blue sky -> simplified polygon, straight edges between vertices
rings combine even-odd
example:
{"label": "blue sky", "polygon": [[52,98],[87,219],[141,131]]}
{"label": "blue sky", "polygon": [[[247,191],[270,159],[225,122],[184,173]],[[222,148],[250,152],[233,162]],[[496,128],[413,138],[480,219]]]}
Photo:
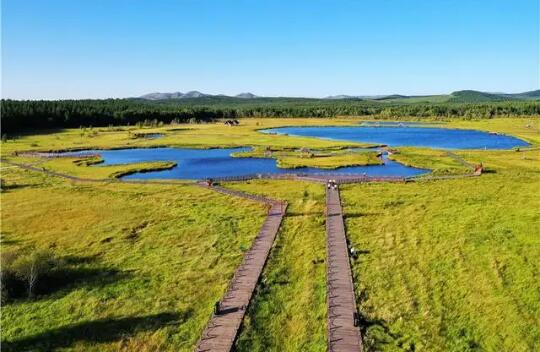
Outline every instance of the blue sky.
{"label": "blue sky", "polygon": [[2,94],[4,98],[37,99],[126,97],[157,91],[163,92],[196,90],[216,94],[235,94],[247,91],[266,96],[308,96],[319,97],[337,94],[438,94],[463,89],[516,92],[538,89],[540,85],[539,0],[368,0],[360,1],[320,0],[290,1],[133,0],[2,0]]}

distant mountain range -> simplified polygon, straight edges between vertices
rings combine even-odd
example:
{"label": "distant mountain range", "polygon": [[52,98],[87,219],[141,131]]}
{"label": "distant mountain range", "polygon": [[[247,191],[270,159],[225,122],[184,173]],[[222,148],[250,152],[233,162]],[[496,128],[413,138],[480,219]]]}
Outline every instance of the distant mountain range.
{"label": "distant mountain range", "polygon": [[149,100],[159,100],[182,99],[188,99],[210,97],[226,97],[246,99],[250,99],[257,98],[257,96],[253,94],[248,92],[239,94],[235,96],[218,95],[214,95],[202,93],[198,91],[190,91],[186,93],[177,92],[169,93],[158,93],[160,92],[146,94],[138,98]]}
{"label": "distant mountain range", "polygon": [[[490,102],[520,100],[540,100],[540,90],[512,94],[506,93],[493,93],[470,90],[463,90],[444,95],[429,95],[411,96],[395,94],[389,95],[360,95],[356,96],[348,95],[341,95],[329,96],[321,99],[328,100],[359,100],[389,102],[407,102],[411,103],[418,102],[432,103],[437,102],[471,103],[482,102]],[[171,100],[209,98],[251,99],[264,98],[248,92],[238,94],[234,96],[205,94],[198,91],[190,91],[186,93],[177,92],[169,93],[161,93],[157,92],[143,95],[138,99],[150,100],[154,101],[158,100]]]}
{"label": "distant mountain range", "polygon": [[531,91],[513,94],[505,93],[492,93],[470,90],[463,90],[461,91],[457,91],[447,95],[441,95],[409,96],[396,94],[390,95],[358,96],[343,95],[329,96],[323,99],[331,99],[335,100],[350,99],[372,100],[381,101],[401,101],[408,100],[422,102],[480,102],[501,101],[514,100],[540,100],[540,90]]}

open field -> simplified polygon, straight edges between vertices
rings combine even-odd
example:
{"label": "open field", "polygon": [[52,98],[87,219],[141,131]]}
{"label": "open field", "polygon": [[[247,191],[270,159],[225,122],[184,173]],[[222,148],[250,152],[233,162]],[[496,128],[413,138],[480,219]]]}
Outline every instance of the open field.
{"label": "open field", "polygon": [[[202,148],[240,146],[271,147],[277,159],[292,166],[307,161],[316,166],[342,166],[342,148],[363,144],[261,134],[256,129],[290,125],[355,125],[358,119],[244,119],[237,128],[220,124],[176,125],[141,129],[136,127],[77,129],[23,136],[2,143],[2,158],[82,177],[111,179],[110,183],[78,183],[2,165],[2,254],[28,247],[49,248],[66,260],[70,281],[45,290],[36,300],[19,298],[2,307],[2,348],[15,351],[31,346],[77,350],[191,350],[209,318],[214,302],[220,298],[233,272],[263,222],[266,209],[256,203],[220,195],[179,181],[177,185],[132,184],[111,181],[116,175],[129,171],[172,166],[164,162],[101,167],[86,166],[74,159],[45,159],[12,155],[16,151],[171,146]],[[462,163],[483,163],[487,171],[482,177],[394,184],[360,184],[341,187],[348,237],[360,254],[353,264],[358,306],[361,314],[365,343],[369,351],[444,351],[499,350],[527,351],[540,349],[540,286],[537,278],[540,271],[540,198],[540,126],[537,119],[504,119],[470,121],[452,120],[442,127],[471,128],[510,134],[531,142],[533,146],[516,151],[469,150],[448,152],[419,148],[401,148],[393,157],[409,165],[432,168],[437,175],[459,175],[470,170]],[[226,183],[226,187],[289,201],[289,207],[237,343],[239,351],[325,351],[327,342],[326,321],[324,186],[305,182],[260,180],[243,183]],[[304,148],[333,156],[305,158],[288,151]],[[131,138],[135,133],[163,133],[165,137],[158,139]]]}
{"label": "open field", "polygon": [[46,288],[36,300],[18,299],[2,306],[2,350],[19,352],[25,348],[110,351],[121,350],[153,351],[157,350],[190,351],[206,324],[215,303],[221,296],[244,251],[248,248],[265,216],[265,209],[258,204],[221,195],[192,186],[168,186],[112,184],[78,184],[16,169],[6,169],[1,173],[7,188],[2,194],[2,254],[25,247],[50,248],[69,263],[64,284]]}
{"label": "open field", "polygon": [[[291,125],[296,126],[313,124],[318,125],[349,125],[357,123],[355,119],[243,119],[239,126],[227,126],[222,123],[166,125],[162,127],[156,127],[140,128],[135,126],[125,127],[74,129],[59,130],[37,135],[26,135],[11,139],[7,143],[3,143],[3,154],[8,154],[16,150],[34,151],[44,151],[72,149],[97,149],[173,146],[199,148],[253,146],[264,146],[298,148],[306,146],[313,148],[326,148],[350,146],[367,146],[367,144],[337,142],[310,138],[292,138],[285,136],[258,133],[257,130]],[[158,139],[132,138],[136,133],[162,133],[163,137]]]}
{"label": "open field", "polygon": [[349,239],[362,253],[353,265],[359,307],[366,320],[364,337],[371,350],[427,350],[432,351],[497,350],[530,351],[540,349],[540,287],[538,281],[540,257],[540,224],[539,207],[540,173],[522,173],[486,174],[480,178],[401,184],[382,184],[350,185],[343,188],[343,194]]}

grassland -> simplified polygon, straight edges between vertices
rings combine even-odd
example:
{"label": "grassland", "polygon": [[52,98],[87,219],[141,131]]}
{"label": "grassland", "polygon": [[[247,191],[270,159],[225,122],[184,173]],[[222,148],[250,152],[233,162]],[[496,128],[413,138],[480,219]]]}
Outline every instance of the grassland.
{"label": "grassland", "polygon": [[329,148],[322,150],[313,150],[305,148],[301,150],[296,149],[278,149],[256,147],[251,150],[242,152],[234,153],[233,157],[244,157],[273,158],[277,160],[277,166],[281,168],[287,168],[291,169],[305,167],[315,167],[325,169],[333,169],[341,167],[352,166],[378,165],[383,163],[379,156],[379,152],[372,150],[341,149]]}
{"label": "grassland", "polygon": [[[540,152],[536,150],[523,151],[472,151],[459,153],[472,160],[482,160],[490,166],[488,173],[479,178],[469,178],[441,181],[425,181],[402,184],[365,184],[343,186],[342,193],[348,236],[353,246],[362,253],[353,263],[359,310],[364,318],[363,329],[367,351],[446,351],[497,350],[530,351],[540,349],[540,286],[537,279],[540,260],[539,215],[540,201],[537,195],[540,188]],[[301,334],[290,332],[289,327],[299,321],[301,327],[317,317],[317,307],[311,305],[303,311],[306,288],[312,285],[309,273],[298,274],[290,269],[316,262],[321,257],[312,252],[306,259],[306,249],[299,256],[291,245],[287,256],[278,243],[265,274],[266,280],[249,311],[249,319],[239,341],[240,350],[279,350],[281,344],[285,350],[325,350],[322,338],[317,345],[298,344]],[[231,184],[227,186],[246,191],[294,200],[299,204],[304,195],[295,194],[289,181],[258,181],[247,184]],[[304,231],[298,229],[290,234],[286,230],[279,236],[305,242]],[[320,219],[319,206],[315,211],[303,211]],[[285,271],[290,279],[272,279]],[[305,312],[313,312],[306,321]],[[324,191],[320,185],[316,193]]]}
{"label": "grassland", "polygon": [[[540,257],[540,200],[540,124],[534,118],[471,121],[451,120],[441,127],[468,128],[512,134],[533,144],[517,151],[454,151],[455,155],[423,148],[399,148],[398,160],[415,166],[433,168],[437,174],[459,174],[468,169],[460,160],[473,164],[482,162],[488,172],[477,178],[397,184],[344,185],[342,192],[348,237],[361,254],[353,264],[359,309],[364,318],[365,341],[369,351],[446,351],[499,350],[527,351],[540,349],[540,287],[538,280]],[[2,253],[25,247],[51,248],[69,262],[70,277],[75,279],[33,300],[20,299],[2,307],[2,348],[15,351],[31,346],[72,350],[191,350],[208,319],[214,302],[221,296],[244,250],[249,246],[263,220],[265,209],[256,204],[216,194],[178,181],[178,185],[106,183],[76,183],[3,165],[2,178],[7,186],[2,194]],[[326,349],[324,187],[300,182],[259,180],[247,183],[232,183],[225,186],[289,201],[288,211],[237,343],[239,351],[322,351]],[[353,125],[357,119],[255,119],[241,121],[239,128],[215,124],[169,126],[141,129],[133,127],[84,130],[75,129],[23,136],[2,143],[2,157],[82,177],[107,178],[132,170],[167,167],[167,163],[148,163],[90,168],[74,159],[41,159],[13,155],[13,151],[172,146],[207,147],[255,146],[258,151],[270,146],[280,160],[279,151],[307,148],[330,157],[302,158],[293,153],[280,157],[332,162],[328,166],[339,166],[342,148],[364,146],[360,144],[261,134],[256,129],[293,125]],[[133,138],[134,133],[164,133],[161,139]]]}
{"label": "grassland", "polygon": [[[171,146],[199,148],[253,146],[291,148],[307,147],[312,148],[332,148],[350,146],[361,147],[369,144],[338,142],[308,138],[281,136],[260,133],[256,130],[284,126],[296,126],[313,124],[320,125],[350,125],[358,122],[353,119],[243,119],[239,126],[227,126],[222,123],[171,125],[153,128],[123,127],[83,129],[71,129],[48,131],[48,133],[21,135],[2,143],[2,155],[6,156],[15,151],[60,151],[70,149],[103,149],[149,147]],[[157,139],[133,138],[136,133],[161,133],[162,137]]]}
{"label": "grassland", "polygon": [[397,161],[405,165],[428,169],[431,169],[433,175],[456,175],[470,173],[473,171],[466,160],[452,152],[426,148],[410,147],[401,147],[398,152],[389,155],[389,159]]}
{"label": "grassland", "polygon": [[228,187],[255,194],[267,195],[277,199],[287,200],[289,205],[286,216],[265,270],[254,301],[251,306],[237,345],[239,351],[326,351],[326,294],[324,206],[324,188],[319,185],[293,181],[274,182],[261,180],[245,183],[230,183]]}
{"label": "grassland", "polygon": [[135,163],[120,165],[101,165],[90,162],[85,158],[76,157],[74,158],[53,158],[40,160],[34,166],[40,167],[46,170],[60,171],[76,177],[94,179],[114,179],[126,175],[139,172],[149,171],[166,170],[178,166],[173,162],[159,162],[161,161]]}
{"label": "grassland", "polygon": [[66,282],[33,300],[19,299],[2,306],[2,349],[6,351],[65,349],[79,351],[133,351],[178,350],[191,351],[210,315],[214,302],[220,298],[244,252],[250,245],[265,216],[265,209],[254,203],[224,196],[192,186],[183,186],[74,183],[32,172],[9,168],[2,172],[6,190],[2,193],[2,253],[28,247],[49,248],[69,262]]}
{"label": "grassland", "polygon": [[383,351],[409,350],[452,351],[484,350],[489,351],[531,351],[540,349],[540,289],[538,277],[540,259],[539,216],[540,167],[537,160],[535,170],[516,172],[512,169],[476,178],[431,182],[400,184],[347,185],[342,191],[349,239],[363,253],[353,265],[359,308],[365,319],[365,340],[370,350]]}

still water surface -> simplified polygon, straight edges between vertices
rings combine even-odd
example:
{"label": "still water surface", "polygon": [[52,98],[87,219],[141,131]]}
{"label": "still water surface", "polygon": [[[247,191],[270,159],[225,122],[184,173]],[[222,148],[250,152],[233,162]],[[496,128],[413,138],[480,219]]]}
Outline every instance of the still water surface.
{"label": "still water surface", "polygon": [[173,161],[178,164],[174,169],[131,174],[123,178],[127,179],[198,179],[257,174],[307,173],[312,174],[346,173],[365,174],[371,176],[414,176],[429,172],[428,170],[409,167],[383,157],[385,165],[346,167],[331,170],[307,167],[292,169],[277,168],[275,159],[259,158],[236,158],[231,156],[232,153],[249,150],[249,148],[205,149],[170,148],[139,148],[135,149],[101,150],[89,150],[84,152],[101,154],[105,162],[98,165],[114,165],[153,161]]}
{"label": "still water surface", "polygon": [[515,147],[523,147],[528,145],[525,141],[511,136],[494,134],[475,130],[452,129],[429,127],[421,127],[417,124],[386,123],[376,127],[372,125],[340,127],[335,126],[315,127],[286,127],[263,130],[259,132],[274,134],[285,134],[294,136],[313,137],[336,140],[369,143],[381,145],[387,145],[395,147],[406,146],[427,147],[441,149],[511,149]]}
{"label": "still water surface", "polygon": [[[104,160],[103,165],[112,165],[154,161],[175,161],[178,165],[173,169],[132,174],[123,178],[130,179],[198,179],[261,174],[303,173],[308,174],[330,174],[341,173],[364,174],[371,176],[414,176],[427,173],[429,170],[414,168],[389,160],[383,155],[384,165],[345,167],[331,170],[308,167],[293,169],[278,168],[275,159],[259,158],[234,158],[230,154],[241,151],[248,150],[248,148],[206,149],[171,148],[140,148],[136,149],[102,150],[90,150],[86,152],[101,154]],[[490,134],[482,131],[438,128],[409,124],[394,123],[390,124],[370,125],[346,127],[289,127],[269,129],[260,132],[312,137],[397,146],[414,146],[450,149],[509,149],[514,147],[527,146],[526,142],[511,136]]]}

